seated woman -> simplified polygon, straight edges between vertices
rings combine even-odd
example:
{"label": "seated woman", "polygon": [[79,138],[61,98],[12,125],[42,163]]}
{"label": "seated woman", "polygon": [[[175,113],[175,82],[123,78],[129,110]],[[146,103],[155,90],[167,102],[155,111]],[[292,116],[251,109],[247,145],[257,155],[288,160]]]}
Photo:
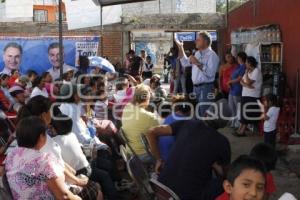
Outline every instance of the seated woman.
{"label": "seated woman", "polygon": [[43,120],[38,117],[29,117],[20,121],[16,132],[18,147],[14,149],[7,155],[5,167],[9,185],[14,199],[61,199],[80,200],[81,198],[68,190],[65,184],[64,167],[64,163],[53,155],[54,154],[41,152],[40,149],[45,145],[47,140],[46,133],[46,126],[43,121]]}
{"label": "seated woman", "polygon": [[65,84],[61,86],[60,91],[60,97],[61,104],[59,107],[60,111],[64,114],[71,118],[73,122],[72,131],[77,137],[77,138],[82,145],[86,144],[90,144],[93,143],[96,147],[98,149],[106,149],[109,147],[108,146],[100,141],[94,134],[90,133],[90,132],[87,125],[81,116],[82,108],[81,99],[79,95],[79,93],[81,93],[79,86],[72,84]]}
{"label": "seated woman", "polygon": [[123,110],[122,121],[122,127],[129,142],[129,144],[135,152],[140,158],[144,163],[152,162],[151,157],[147,153],[142,142],[141,138],[142,134],[146,134],[147,131],[151,128],[160,125],[159,117],[145,109],[149,106],[150,100],[150,88],[147,86],[141,84],[141,85],[136,86],[134,95],[132,103],[127,104]]}
{"label": "seated woman", "polygon": [[110,200],[117,200],[117,192],[115,188],[112,180],[108,172],[95,167],[91,167],[84,154],[81,148],[81,145],[78,140],[76,136],[72,131],[72,120],[67,116],[62,114],[58,114],[53,120],[52,118],[52,123],[53,131],[57,135],[52,139],[58,143],[62,150],[62,156],[65,162],[72,166],[76,170],[76,174],[83,174],[91,178],[91,180],[97,182],[102,186],[104,195]]}
{"label": "seated woman", "polygon": [[[41,147],[39,151],[45,153],[52,153],[59,161],[64,163],[65,168],[64,169],[64,173],[66,178],[66,182],[70,185],[77,187],[83,188],[81,194],[87,198],[83,199],[90,199],[89,197],[97,196],[97,193],[102,193],[97,190],[98,185],[90,181],[85,177],[75,177],[76,171],[66,163],[64,161],[61,154],[61,149],[59,145],[47,134],[46,135],[47,139],[46,144]],[[26,118],[32,116],[36,116],[43,120],[46,126],[49,127],[51,122],[51,111],[52,105],[50,99],[43,97],[45,96],[38,95],[29,100],[29,102],[24,106],[23,106],[18,114],[18,121]],[[56,107],[53,107],[53,113],[58,113],[58,111],[54,109]],[[95,199],[94,197],[90,200]],[[49,131],[49,129],[46,130]]]}

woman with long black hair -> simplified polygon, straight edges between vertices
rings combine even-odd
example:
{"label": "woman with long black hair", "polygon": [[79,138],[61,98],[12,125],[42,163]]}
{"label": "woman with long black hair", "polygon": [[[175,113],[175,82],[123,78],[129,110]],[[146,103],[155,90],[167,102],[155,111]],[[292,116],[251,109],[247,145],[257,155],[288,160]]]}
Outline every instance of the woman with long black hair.
{"label": "woman with long black hair", "polygon": [[260,119],[261,113],[259,103],[259,99],[261,96],[262,79],[262,75],[261,70],[257,67],[258,63],[254,57],[251,56],[246,58],[246,71],[240,83],[243,87],[242,91],[241,106],[241,116],[240,122],[241,124],[238,130],[233,134],[238,137],[245,136],[245,132],[246,128],[248,124],[253,124],[257,123]]}

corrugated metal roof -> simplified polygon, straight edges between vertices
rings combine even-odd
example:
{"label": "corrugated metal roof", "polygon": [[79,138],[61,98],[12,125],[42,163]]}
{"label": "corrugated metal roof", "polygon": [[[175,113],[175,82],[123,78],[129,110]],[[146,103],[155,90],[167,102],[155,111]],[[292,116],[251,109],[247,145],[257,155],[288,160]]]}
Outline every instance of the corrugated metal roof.
{"label": "corrugated metal roof", "polygon": [[101,4],[99,5],[105,6],[116,5],[121,4],[134,3],[139,2],[152,1],[154,0],[93,0],[94,3],[98,5]]}

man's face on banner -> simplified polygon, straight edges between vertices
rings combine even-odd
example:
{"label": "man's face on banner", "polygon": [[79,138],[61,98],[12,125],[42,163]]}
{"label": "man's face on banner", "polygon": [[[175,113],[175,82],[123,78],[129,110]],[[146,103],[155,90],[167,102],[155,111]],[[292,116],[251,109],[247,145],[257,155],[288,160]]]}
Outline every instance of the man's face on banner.
{"label": "man's face on banner", "polygon": [[52,48],[54,49],[50,49],[48,53],[50,63],[51,63],[53,67],[58,68],[60,67],[60,55],[59,55],[60,53],[59,48]]}
{"label": "man's face on banner", "polygon": [[18,69],[20,68],[21,60],[21,53],[19,49],[14,47],[10,47],[8,48],[7,48],[3,55],[3,57],[4,63],[6,68],[13,69]]}

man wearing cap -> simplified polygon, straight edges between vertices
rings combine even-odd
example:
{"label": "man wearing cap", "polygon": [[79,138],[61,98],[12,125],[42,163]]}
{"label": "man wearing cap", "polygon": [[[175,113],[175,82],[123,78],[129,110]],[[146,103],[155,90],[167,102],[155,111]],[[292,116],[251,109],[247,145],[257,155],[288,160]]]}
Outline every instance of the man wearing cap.
{"label": "man wearing cap", "polygon": [[[184,120],[172,123],[173,124],[160,126],[150,129],[147,135],[151,151],[157,162],[155,170],[159,175],[158,180],[170,188],[183,200],[203,200],[214,199],[222,190],[222,179],[217,179],[213,178],[212,173],[213,170],[217,170],[217,176],[224,176],[223,168],[230,164],[230,158],[231,154],[230,145],[228,139],[217,131],[217,129],[225,127],[228,121],[222,117],[230,117],[231,115],[226,100],[220,100],[208,112],[209,117],[205,120]],[[175,136],[175,141],[170,152],[167,160],[163,162],[158,146],[158,138],[162,136],[171,136]]]}
{"label": "man wearing cap", "polygon": [[6,74],[10,76],[12,70],[19,70],[20,68],[20,67],[22,56],[23,51],[21,45],[18,44],[14,42],[10,42],[12,43],[9,43],[5,46],[3,51],[4,51],[3,55],[4,67],[1,73],[2,73]]}
{"label": "man wearing cap", "polygon": [[[53,43],[49,45],[48,50],[48,57],[50,62],[52,66],[48,71],[51,75],[54,81],[59,79],[60,77],[60,56],[59,43]],[[64,73],[67,69],[71,69],[70,68],[75,70],[75,68],[71,66],[64,64],[63,65],[63,71]]]}
{"label": "man wearing cap", "polygon": [[20,86],[16,85],[14,86],[9,89],[10,95],[14,98],[14,102],[12,106],[13,110],[17,112],[25,105],[25,100],[26,100],[25,96],[25,92],[23,88]]}

